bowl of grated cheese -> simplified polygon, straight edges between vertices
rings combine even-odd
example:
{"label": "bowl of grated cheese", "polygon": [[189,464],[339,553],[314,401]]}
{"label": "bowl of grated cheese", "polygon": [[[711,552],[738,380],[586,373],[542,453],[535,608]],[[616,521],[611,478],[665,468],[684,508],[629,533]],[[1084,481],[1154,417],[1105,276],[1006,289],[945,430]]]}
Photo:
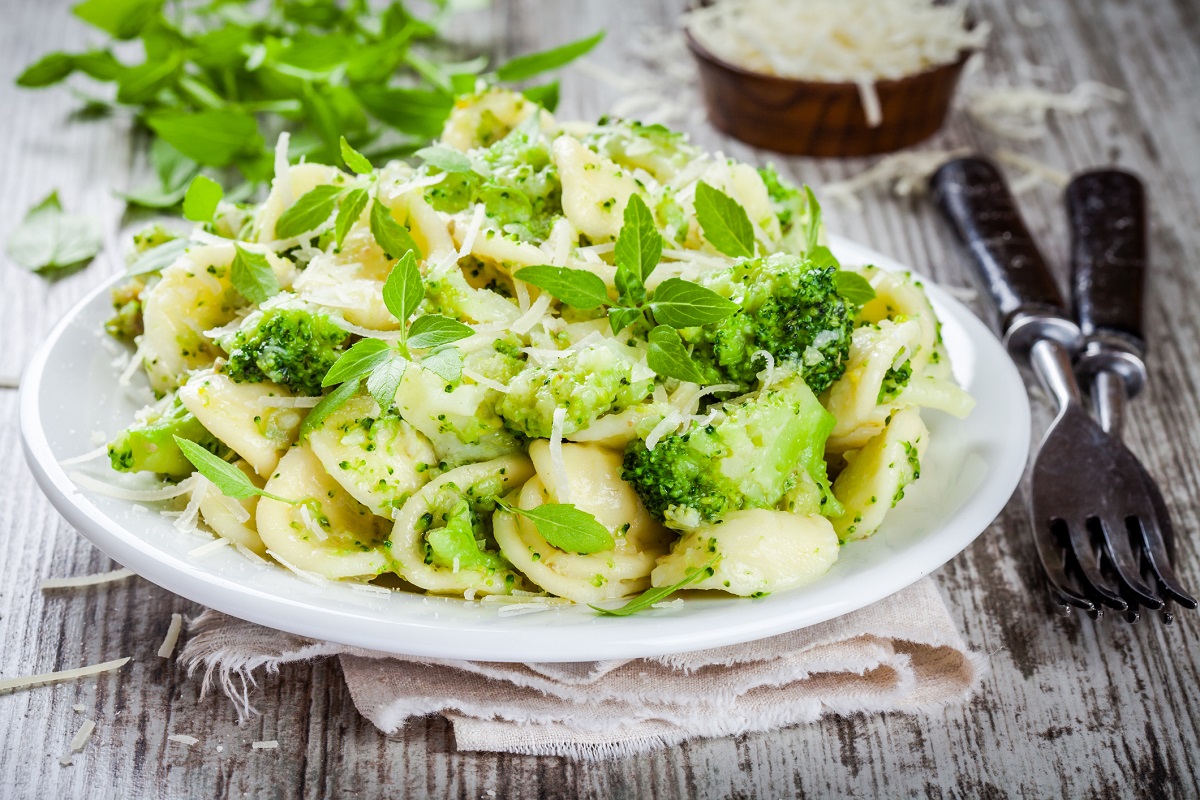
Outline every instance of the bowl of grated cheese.
{"label": "bowl of grated cheese", "polygon": [[927,139],[941,127],[949,111],[959,77],[968,58],[984,46],[990,29],[985,23],[972,24],[963,2],[936,3],[929,0],[715,0],[694,7],[684,15],[684,37],[698,64],[703,97],[712,123],[719,129],[751,145],[783,153],[823,157],[861,156],[895,151]]}

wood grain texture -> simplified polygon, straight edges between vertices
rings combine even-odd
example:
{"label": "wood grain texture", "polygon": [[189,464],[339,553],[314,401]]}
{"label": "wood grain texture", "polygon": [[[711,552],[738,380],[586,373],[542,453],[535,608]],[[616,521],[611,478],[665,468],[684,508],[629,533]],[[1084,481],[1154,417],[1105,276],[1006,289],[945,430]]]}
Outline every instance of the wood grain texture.
{"label": "wood grain texture", "polygon": [[[989,656],[992,670],[973,702],[927,715],[838,718],[768,734],[700,741],[617,762],[585,765],[561,759],[457,752],[449,726],[439,718],[418,722],[397,737],[384,737],[355,713],[335,662],[290,666],[263,681],[253,697],[260,714],[239,728],[232,706],[221,697],[199,698],[198,685],[156,654],[173,611],[195,614],[199,608],[141,579],[69,593],[39,594],[41,578],[107,570],[115,566],[70,529],[41,497],[19,453],[15,391],[0,389],[0,671],[3,678],[133,655],[121,674],[0,697],[0,797],[63,797],[637,797],[1196,797],[1200,755],[1200,614],[1183,615],[1174,626],[1053,618],[1041,590],[1032,545],[1025,530],[1023,490],[974,545],[935,574],[966,639]],[[1162,484],[1183,539],[1178,569],[1190,586],[1200,586],[1200,560],[1193,533],[1200,528],[1200,325],[1195,314],[1200,246],[1200,10],[1194,0],[1067,0],[1039,5],[1047,24],[1023,28],[1014,16],[1018,4],[987,0],[979,13],[996,27],[982,81],[1023,84],[1034,71],[1058,89],[1094,78],[1129,91],[1129,103],[1076,118],[1055,118],[1039,141],[1014,145],[980,131],[959,113],[927,147],[1009,147],[1067,171],[1110,164],[1131,168],[1145,178],[1151,210],[1150,390],[1135,404],[1126,435]],[[5,236],[30,204],[56,186],[68,207],[96,215],[106,224],[108,251],[92,268],[51,285],[6,263],[0,269],[0,377],[16,374],[54,321],[90,287],[118,268],[120,204],[110,193],[145,175],[125,122],[77,123],[67,120],[75,101],[65,92],[21,92],[11,84],[20,68],[49,48],[80,45],[89,35],[69,17],[67,1],[0,0],[0,175],[0,236]],[[594,61],[619,71],[631,31],[673,20],[681,2],[498,1],[455,27],[459,39],[506,54],[540,48],[607,26],[609,37]],[[949,286],[967,283],[953,243],[925,201],[871,194],[859,213],[830,203],[826,210],[829,228],[889,253]],[[695,141],[749,161],[773,160],[794,177],[817,185],[856,174],[872,160],[818,161],[765,156],[697,125]],[[1068,242],[1058,191],[1043,187],[1020,198],[1027,221],[1064,283]],[[565,74],[562,116],[593,118],[620,95],[577,69]],[[57,763],[85,717],[98,722],[91,744],[70,768]],[[192,747],[166,740],[169,734],[190,734],[201,741]],[[251,750],[258,739],[279,739],[279,750]]]}

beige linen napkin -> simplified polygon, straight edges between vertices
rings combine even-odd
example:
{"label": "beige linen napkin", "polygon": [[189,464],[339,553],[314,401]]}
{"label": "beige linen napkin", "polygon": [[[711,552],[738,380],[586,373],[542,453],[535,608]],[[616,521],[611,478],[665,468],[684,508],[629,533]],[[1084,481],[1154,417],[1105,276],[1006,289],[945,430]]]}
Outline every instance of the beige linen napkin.
{"label": "beige linen napkin", "polygon": [[191,675],[203,669],[205,691],[215,682],[237,703],[242,714],[253,712],[249,696],[256,669],[274,674],[282,663],[338,654],[356,709],[385,733],[395,733],[411,718],[440,713],[452,721],[458,748],[595,759],[613,757],[675,744],[686,739],[756,732],[817,720],[821,715],[887,711],[922,712],[965,699],[977,685],[984,668],[983,660],[964,645],[932,580],[926,578],[879,603],[828,622],[756,642],[657,658],[577,663],[510,664],[397,656],[298,637],[207,610],[190,625],[191,637],[181,656]]}

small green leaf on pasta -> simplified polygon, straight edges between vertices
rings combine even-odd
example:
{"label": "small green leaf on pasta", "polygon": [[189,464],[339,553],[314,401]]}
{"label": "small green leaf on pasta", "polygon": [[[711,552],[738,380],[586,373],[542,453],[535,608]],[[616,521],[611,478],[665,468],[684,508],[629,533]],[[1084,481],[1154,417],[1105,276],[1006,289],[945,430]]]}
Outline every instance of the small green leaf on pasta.
{"label": "small green leaf on pasta", "polygon": [[244,499],[257,495],[294,505],[295,501],[284,499],[268,493],[256,487],[240,469],[213,454],[195,442],[176,436],[172,436],[183,454],[202,476],[214,484],[222,494],[235,499]]}
{"label": "small green leaf on pasta", "polygon": [[601,524],[593,515],[570,504],[544,504],[532,509],[522,509],[503,502],[503,509],[531,520],[539,533],[549,544],[561,550],[584,555],[614,549],[615,541],[610,531]]}
{"label": "small green leaf on pasta", "polygon": [[837,292],[849,303],[859,306],[865,305],[876,297],[876,292],[866,278],[855,272],[844,270],[838,270],[834,275]]}
{"label": "small green leaf on pasta", "polygon": [[461,352],[453,346],[444,346],[426,355],[420,362],[421,367],[430,371],[437,375],[447,382],[456,383],[461,379],[463,360]]}
{"label": "small green leaf on pasta", "polygon": [[464,154],[459,151],[444,145],[432,145],[416,151],[415,155],[426,163],[444,172],[451,173],[468,173],[472,171],[472,166],[470,161]]}
{"label": "small green leaf on pasta", "polygon": [[337,248],[341,248],[349,231],[360,217],[368,202],[369,198],[367,190],[362,188],[355,188],[344,193],[340,198],[337,217],[335,223],[335,244]]}
{"label": "small green leaf on pasta", "polygon": [[276,222],[274,234],[276,239],[287,239],[314,231],[328,221],[333,212],[342,189],[338,186],[326,184],[314,188],[302,196],[283,213]]}
{"label": "small green leaf on pasta", "polygon": [[806,252],[811,253],[819,246],[819,241],[822,225],[822,214],[820,205],[810,187],[805,184],[804,189],[808,213],[806,232]]}
{"label": "small green leaf on pasta", "polygon": [[635,194],[630,196],[624,212],[623,224],[614,247],[614,259],[617,267],[615,284],[622,301],[631,305],[641,302],[645,297],[644,282],[661,260],[663,245],[662,236],[658,233],[653,214],[640,196]]}
{"label": "small green leaf on pasta", "polygon": [[701,180],[697,186],[695,198],[695,213],[705,239],[719,251],[731,257],[753,257],[755,244],[753,227],[744,208],[734,199]]}
{"label": "small green leaf on pasta", "polygon": [[636,322],[642,315],[642,311],[638,308],[618,307],[608,308],[608,316],[612,332],[614,336],[620,333],[623,329]]}
{"label": "small green leaf on pasta", "polygon": [[373,201],[370,217],[370,229],[376,241],[384,251],[387,258],[400,258],[410,252],[415,253],[418,259],[422,256],[421,252],[408,229],[399,223],[392,217],[390,209],[377,199]]}
{"label": "small green leaf on pasta", "polygon": [[322,398],[320,402],[309,412],[301,426],[299,433],[301,439],[305,438],[308,434],[322,426],[326,418],[357,393],[362,379],[357,380],[348,380],[337,387],[334,391]]}
{"label": "small green leaf on pasta", "polygon": [[677,331],[670,326],[660,325],[651,331],[648,338],[647,365],[657,374],[664,377],[701,384],[708,382],[708,376],[700,368],[685,347]]}
{"label": "small green leaf on pasta", "polygon": [[408,361],[397,353],[389,352],[388,357],[378,364],[367,377],[366,388],[379,405],[383,412],[387,412],[395,402],[395,397],[408,365]]}
{"label": "small green leaf on pasta", "polygon": [[369,160],[350,145],[343,135],[339,141],[341,156],[346,165],[353,171],[358,174],[369,174],[373,171],[373,167]]}
{"label": "small green leaf on pasta", "polygon": [[668,587],[654,588],[648,590],[623,606],[615,609],[608,609],[589,604],[591,608],[599,612],[603,615],[620,617],[627,616],[650,607],[657,603],[662,601],[677,591],[711,576],[715,567],[719,562],[721,558],[718,554],[701,567],[689,570],[683,579]]}
{"label": "small green leaf on pasta", "polygon": [[253,303],[260,304],[280,292],[280,286],[273,270],[264,254],[248,251],[235,244],[235,256],[231,267],[230,278],[233,287],[247,299]]}
{"label": "small green leaf on pasta", "polygon": [[517,279],[531,284],[547,292],[567,305],[584,310],[596,308],[609,302],[608,290],[603,280],[598,276],[586,270],[546,265],[536,265],[520,269],[513,275]]}
{"label": "small green leaf on pasta", "polygon": [[424,296],[423,284],[413,251],[409,249],[393,267],[384,284],[383,297],[386,307],[401,322],[407,324],[409,318],[416,310]]}
{"label": "small green leaf on pasta", "polygon": [[362,339],[344,352],[330,368],[322,381],[322,386],[327,387],[349,381],[354,381],[367,375],[389,356],[390,348],[387,343],[377,339]]}
{"label": "small green leaf on pasta", "polygon": [[207,222],[211,221],[223,196],[223,190],[220,184],[203,175],[197,175],[192,180],[184,196],[183,203],[183,214],[186,219],[197,222]]}
{"label": "small green leaf on pasta", "polygon": [[692,327],[722,321],[739,309],[737,304],[700,285],[677,278],[669,278],[661,283],[655,290],[650,306],[657,322],[676,328]]}
{"label": "small green leaf on pasta", "polygon": [[469,326],[456,320],[440,315],[424,315],[413,321],[409,328],[407,343],[409,347],[419,349],[436,347],[454,342],[474,335],[475,331]]}

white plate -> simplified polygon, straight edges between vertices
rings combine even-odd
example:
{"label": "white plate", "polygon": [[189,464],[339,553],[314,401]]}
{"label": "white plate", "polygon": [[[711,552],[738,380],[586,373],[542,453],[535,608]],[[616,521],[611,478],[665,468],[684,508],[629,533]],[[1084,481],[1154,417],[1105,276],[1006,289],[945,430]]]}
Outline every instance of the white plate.
{"label": "white plate", "polygon": [[[654,609],[626,618],[601,617],[583,605],[519,615],[501,615],[500,605],[393,592],[383,596],[336,583],[317,587],[278,566],[254,563],[226,547],[197,560],[187,554],[206,539],[176,530],[170,520],[129,502],[79,491],[58,462],[94,448],[93,431],[111,436],[128,424],[139,403],[118,387],[111,351],[102,345],[101,324],[111,314],[108,283],[92,292],[55,327],[27,370],[21,385],[21,429],[27,458],[40,487],[69,522],[112,558],[166,589],[220,611],[295,634],[389,652],[433,657],[497,661],[577,661],[651,656],[733,644],[801,628],[856,610],[893,594],[941,566],[971,543],[1002,510],[1025,468],[1029,438],[1029,408],[1021,377],[993,334],[961,304],[934,285],[926,285],[939,316],[956,375],[978,402],[973,414],[961,422],[938,412],[924,412],[933,437],[919,479],[874,538],[844,546],[834,568],[815,584],[753,600],[697,592],[678,608]],[[833,239],[833,250],[846,263],[905,269],[896,262],[855,243]],[[82,467],[94,471],[103,459]]]}

